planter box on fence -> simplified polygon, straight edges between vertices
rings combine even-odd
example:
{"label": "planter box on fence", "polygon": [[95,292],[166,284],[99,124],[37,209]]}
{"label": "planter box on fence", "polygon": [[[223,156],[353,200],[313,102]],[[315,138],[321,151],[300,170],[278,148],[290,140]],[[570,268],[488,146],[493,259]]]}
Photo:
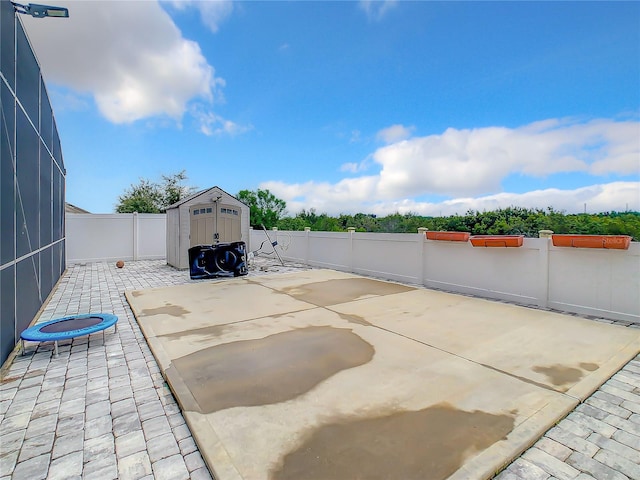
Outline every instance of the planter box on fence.
{"label": "planter box on fence", "polygon": [[426,238],[429,240],[443,241],[466,242],[469,240],[470,234],[469,232],[445,231],[426,231]]}
{"label": "planter box on fence", "polygon": [[522,247],[524,235],[475,235],[470,237],[470,241],[474,247]]}
{"label": "planter box on fence", "polygon": [[623,249],[628,249],[631,241],[631,237],[624,235],[582,235],[560,234],[554,234],[552,237],[552,242],[554,246],[561,247],[588,248]]}

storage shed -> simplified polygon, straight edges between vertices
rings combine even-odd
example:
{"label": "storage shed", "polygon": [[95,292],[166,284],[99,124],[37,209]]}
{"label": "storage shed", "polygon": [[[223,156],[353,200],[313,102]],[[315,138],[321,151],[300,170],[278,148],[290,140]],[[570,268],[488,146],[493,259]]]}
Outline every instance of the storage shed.
{"label": "storage shed", "polygon": [[167,228],[166,233],[166,258],[169,265],[182,269],[189,268],[188,250],[191,246],[243,241],[249,245],[250,225],[250,211],[249,206],[216,186],[184,198],[168,207],[166,211]]}

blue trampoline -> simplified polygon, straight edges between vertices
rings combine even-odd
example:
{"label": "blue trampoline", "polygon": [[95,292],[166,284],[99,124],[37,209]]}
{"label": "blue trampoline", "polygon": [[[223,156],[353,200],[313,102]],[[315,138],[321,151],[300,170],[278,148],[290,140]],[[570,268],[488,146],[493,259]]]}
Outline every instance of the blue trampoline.
{"label": "blue trampoline", "polygon": [[69,316],[37,324],[21,332],[22,352],[24,355],[24,340],[37,342],[50,341],[54,342],[54,350],[56,357],[58,354],[58,341],[77,337],[103,331],[108,328],[115,325],[118,319],[117,315],[101,313],[91,313],[85,314]]}

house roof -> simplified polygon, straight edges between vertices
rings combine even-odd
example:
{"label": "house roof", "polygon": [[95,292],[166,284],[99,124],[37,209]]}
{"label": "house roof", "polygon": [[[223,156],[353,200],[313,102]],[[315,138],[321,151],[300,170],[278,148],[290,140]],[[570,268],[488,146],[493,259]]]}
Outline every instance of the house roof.
{"label": "house roof", "polygon": [[65,204],[65,212],[68,213],[72,213],[76,214],[81,213],[92,213],[90,212],[67,202]]}

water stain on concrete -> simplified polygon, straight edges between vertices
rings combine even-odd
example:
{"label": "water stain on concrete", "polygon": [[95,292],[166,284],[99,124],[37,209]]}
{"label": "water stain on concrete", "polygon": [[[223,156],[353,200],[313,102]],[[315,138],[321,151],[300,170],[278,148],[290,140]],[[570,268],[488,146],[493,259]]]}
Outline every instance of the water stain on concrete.
{"label": "water stain on concrete", "polygon": [[545,375],[554,386],[563,386],[568,384],[571,385],[577,383],[584,375],[583,371],[578,368],[561,365],[554,365],[550,366],[533,366],[532,371]]}
{"label": "water stain on concrete", "polygon": [[177,317],[182,317],[191,312],[183,307],[178,305],[167,304],[167,305],[160,307],[147,309],[143,309],[140,313],[141,317],[142,316],[167,315]]}
{"label": "water stain on concrete", "polygon": [[597,370],[599,367],[599,365],[592,363],[588,363],[584,362],[579,364],[580,368],[584,370],[592,372],[593,371]]}
{"label": "water stain on concrete", "polygon": [[298,299],[317,306],[326,306],[349,302],[365,297],[389,295],[415,290],[415,287],[411,287],[393,283],[365,278],[348,278],[344,279],[336,279],[305,284],[301,286],[291,287],[284,289],[284,292]]}
{"label": "water stain on concrete", "polygon": [[190,330],[171,333],[157,336],[160,338],[165,338],[171,341],[178,341],[188,337],[198,337],[196,341],[200,342],[219,337],[228,332],[230,329],[229,325],[217,325],[213,326],[209,326]]}
{"label": "water stain on concrete", "polygon": [[355,324],[367,326],[374,326],[374,325],[361,316],[353,314],[348,314],[344,313],[336,312],[342,319]]}
{"label": "water stain on concrete", "polygon": [[354,419],[324,425],[314,430],[296,449],[285,456],[278,467],[270,473],[271,480],[381,479],[422,479],[437,480],[447,478],[462,466],[467,458],[505,438],[514,428],[514,416],[493,414],[480,411],[465,411],[457,409],[448,404],[440,404],[417,411],[405,411],[372,418]]}
{"label": "water stain on concrete", "polygon": [[138,291],[133,291],[131,292],[130,292],[133,297],[140,297],[142,294],[142,292]]}
{"label": "water stain on concrete", "polygon": [[275,334],[260,339],[232,342],[207,348],[176,359],[172,363],[199,406],[200,412],[205,414],[237,406],[257,406],[287,401],[307,392],[323,381],[343,370],[365,364],[372,359],[375,351],[372,346],[350,330],[323,326],[302,328]]}

